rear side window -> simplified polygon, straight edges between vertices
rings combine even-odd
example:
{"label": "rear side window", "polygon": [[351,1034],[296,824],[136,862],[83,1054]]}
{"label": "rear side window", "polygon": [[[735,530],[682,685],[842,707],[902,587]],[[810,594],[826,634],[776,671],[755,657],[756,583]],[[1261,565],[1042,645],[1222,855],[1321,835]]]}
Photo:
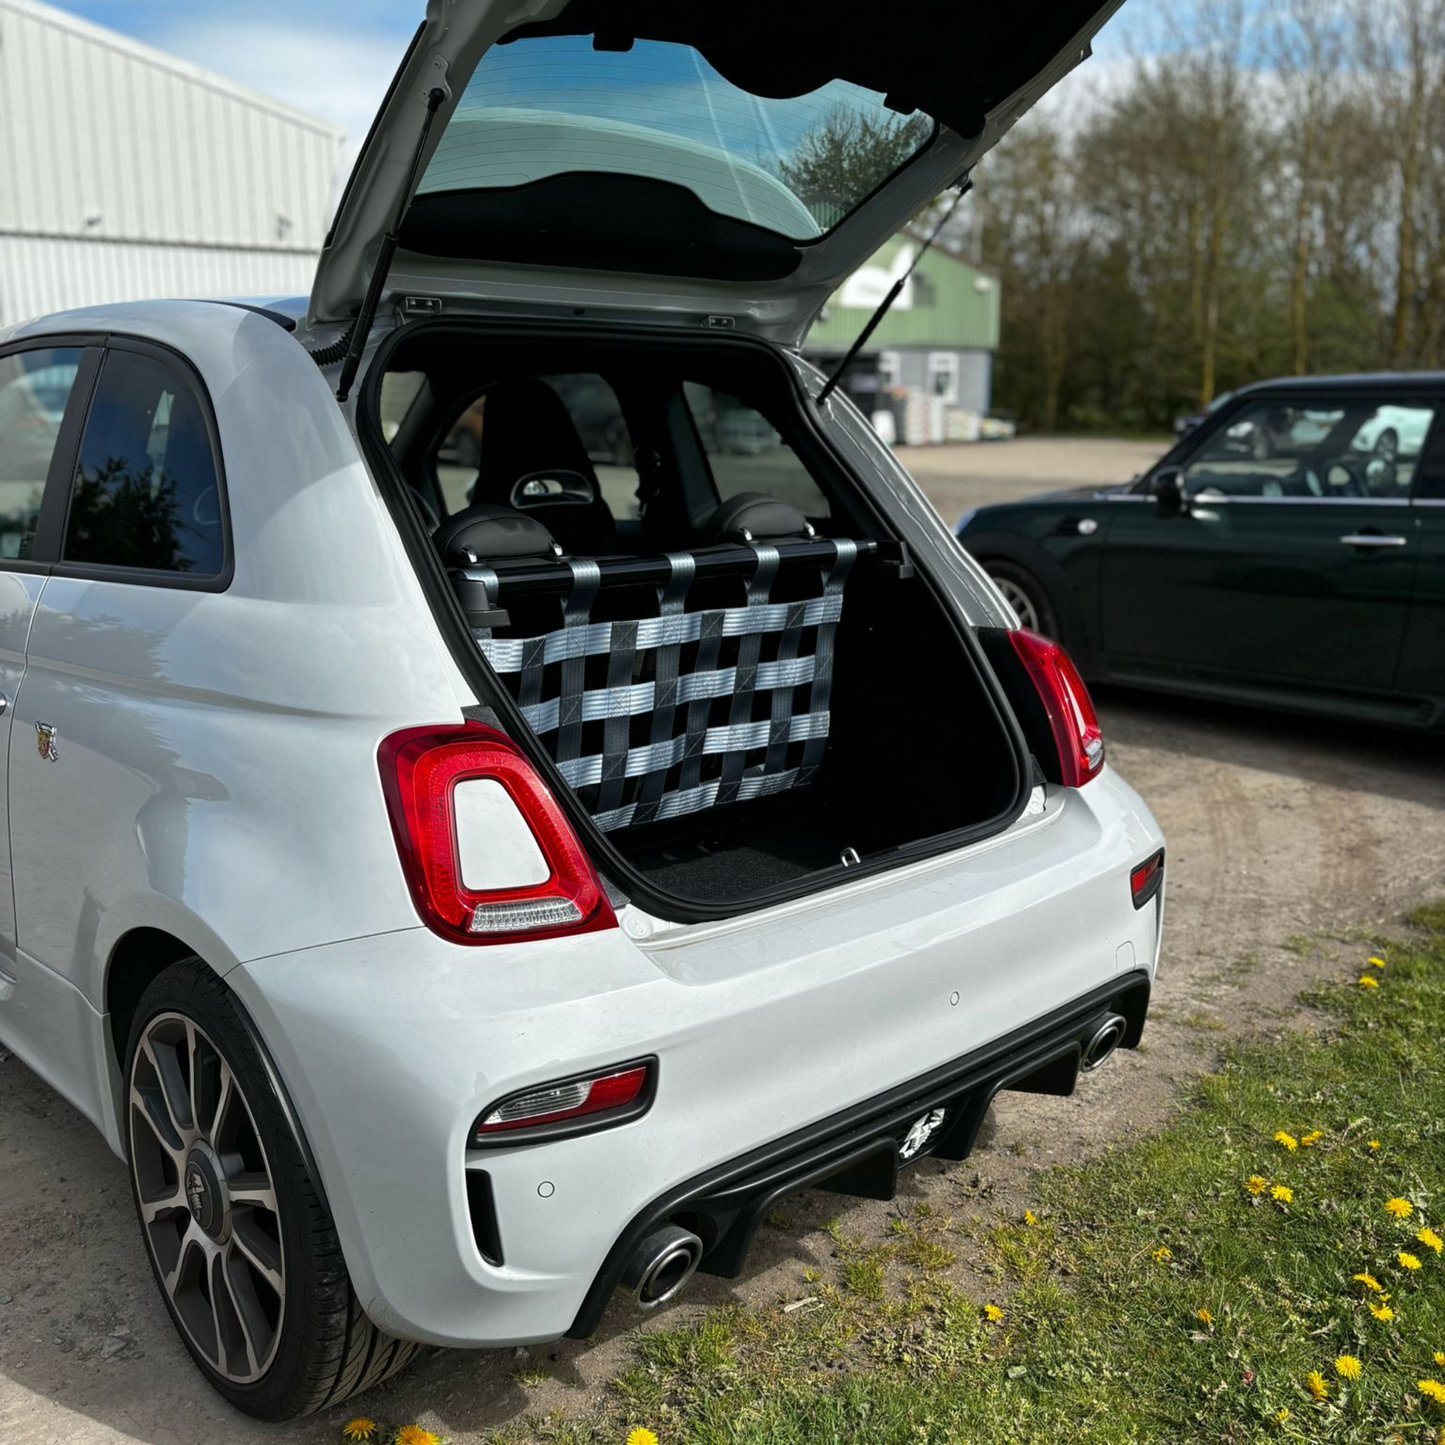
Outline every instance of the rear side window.
{"label": "rear side window", "polygon": [[719,499],[724,501],[742,492],[759,492],[789,503],[814,523],[828,520],[831,506],[801,460],[761,413],[732,395],[698,383],[686,382],[683,389],[699,436],[705,449]]}
{"label": "rear side window", "polygon": [[207,576],[220,574],[224,561],[224,533],[217,470],[205,419],[194,391],[178,368],[158,358],[113,349],[106,356],[84,431],[68,520],[63,558],[66,562]]}
{"label": "rear side window", "polygon": [[83,353],[79,348],[48,348],[29,350],[0,358],[0,559],[23,560],[31,555],[41,504],[62,421]]}

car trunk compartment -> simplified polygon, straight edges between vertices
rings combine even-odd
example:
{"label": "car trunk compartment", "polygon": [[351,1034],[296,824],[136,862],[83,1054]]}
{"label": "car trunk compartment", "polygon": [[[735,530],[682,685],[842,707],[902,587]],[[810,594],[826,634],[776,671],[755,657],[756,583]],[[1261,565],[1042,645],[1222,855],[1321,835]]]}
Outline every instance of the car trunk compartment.
{"label": "car trunk compartment", "polygon": [[[976,644],[864,491],[823,443],[787,368],[758,343],[718,343],[696,367],[752,396],[815,479],[831,515],[781,536],[703,536],[686,521],[691,504],[653,492],[659,511],[674,519],[671,545],[652,553],[621,536],[614,554],[568,555],[541,528],[521,547],[507,508],[488,507],[481,534],[457,526],[478,504],[436,529],[451,608],[471,646],[458,656],[502,722],[537,760],[610,883],[659,916],[691,921],[726,916],[963,844],[1007,826],[1023,807],[1029,776],[1021,740]],[[482,347],[476,328],[476,375],[490,379],[612,364],[597,348]],[[657,352],[690,350],[659,339],[646,348],[648,376],[693,374],[683,356],[660,368]],[[758,497],[747,515],[770,520],[774,498]],[[535,515],[550,515],[562,504],[554,491]],[[401,506],[397,519],[420,522],[416,507]]]}

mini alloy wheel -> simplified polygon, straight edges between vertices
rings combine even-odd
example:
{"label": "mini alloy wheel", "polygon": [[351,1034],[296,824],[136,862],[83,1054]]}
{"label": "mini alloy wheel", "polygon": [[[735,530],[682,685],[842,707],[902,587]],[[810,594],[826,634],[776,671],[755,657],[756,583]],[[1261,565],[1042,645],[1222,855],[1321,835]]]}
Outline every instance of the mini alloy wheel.
{"label": "mini alloy wheel", "polygon": [[241,1386],[261,1379],[275,1358],[285,1311],[285,1257],[274,1177],[253,1113],[232,1067],[211,1037],[194,1021],[177,1013],[162,1013],[147,1023],[134,1056],[129,1089],[131,1164],[143,1230],[161,1284],[192,1347],[225,1379]]}

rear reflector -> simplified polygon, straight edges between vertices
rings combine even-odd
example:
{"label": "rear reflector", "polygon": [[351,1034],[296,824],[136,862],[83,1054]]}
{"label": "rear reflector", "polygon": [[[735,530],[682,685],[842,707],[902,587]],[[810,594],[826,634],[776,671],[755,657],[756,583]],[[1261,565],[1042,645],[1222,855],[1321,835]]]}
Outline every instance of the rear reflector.
{"label": "rear reflector", "polygon": [[538,1128],[554,1133],[552,1126],[564,1125],[583,1119],[597,1125],[623,1121],[643,1111],[650,1100],[651,1063],[637,1063],[602,1073],[551,1083],[507,1097],[488,1108],[478,1120],[473,1131],[473,1145],[480,1147],[494,1135]]}
{"label": "rear reflector", "polygon": [[1095,777],[1102,768],[1105,756],[1104,740],[1089,693],[1073,661],[1061,645],[1024,628],[1008,632],[1010,643],[1037,691],[1058,753],[1060,780],[1065,786],[1078,787]]}
{"label": "rear reflector", "polygon": [[590,862],[551,792],[511,741],[497,731],[475,724],[456,727],[411,729],[384,739],[379,754],[383,785],[401,858],[421,918],[436,932],[455,941],[476,944],[546,938],[613,927],[617,922]]}
{"label": "rear reflector", "polygon": [[1163,876],[1164,852],[1161,850],[1150,858],[1133,869],[1130,876],[1131,893],[1134,907],[1138,909],[1143,907],[1157,894],[1162,884]]}

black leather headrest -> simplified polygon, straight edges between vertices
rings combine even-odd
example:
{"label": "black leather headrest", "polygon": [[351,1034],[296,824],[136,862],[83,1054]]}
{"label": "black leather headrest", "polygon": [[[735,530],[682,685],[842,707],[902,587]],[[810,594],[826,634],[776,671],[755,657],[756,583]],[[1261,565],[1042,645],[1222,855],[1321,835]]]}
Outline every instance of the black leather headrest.
{"label": "black leather headrest", "polygon": [[595,498],[599,492],[595,471],[566,404],[550,386],[538,378],[520,378],[498,384],[485,394],[479,474],[474,494],[478,501],[510,503],[517,483],[527,476],[557,470],[578,474],[590,487]]}
{"label": "black leather headrest", "polygon": [[483,562],[521,557],[555,557],[559,550],[550,532],[535,518],[506,507],[490,504],[477,504],[443,522],[433,533],[433,540],[447,566],[466,567],[476,561]]}
{"label": "black leather headrest", "polygon": [[811,537],[814,530],[800,511],[791,505],[769,495],[756,492],[742,492],[723,502],[714,514],[709,525],[710,538],[715,541],[731,540],[757,541]]}

